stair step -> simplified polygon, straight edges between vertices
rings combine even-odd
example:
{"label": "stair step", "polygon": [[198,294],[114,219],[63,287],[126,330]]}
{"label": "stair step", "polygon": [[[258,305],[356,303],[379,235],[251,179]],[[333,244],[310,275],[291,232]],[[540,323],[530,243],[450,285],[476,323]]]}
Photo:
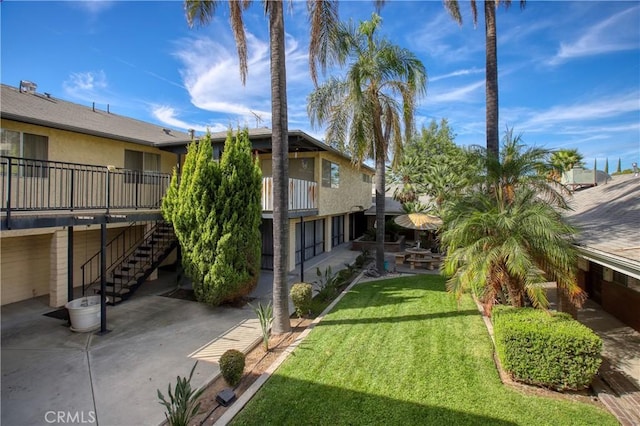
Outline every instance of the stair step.
{"label": "stair step", "polygon": [[146,246],[140,246],[136,249],[142,251],[151,251],[152,249],[152,247]]}

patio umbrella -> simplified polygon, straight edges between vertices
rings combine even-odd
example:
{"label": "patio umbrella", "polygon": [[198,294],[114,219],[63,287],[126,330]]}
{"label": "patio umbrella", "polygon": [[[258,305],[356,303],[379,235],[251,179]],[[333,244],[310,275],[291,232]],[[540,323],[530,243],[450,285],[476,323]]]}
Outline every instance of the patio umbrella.
{"label": "patio umbrella", "polygon": [[443,223],[441,219],[436,216],[431,215],[423,213],[411,213],[398,216],[394,219],[395,223],[403,227],[416,230],[434,230],[438,228]]}

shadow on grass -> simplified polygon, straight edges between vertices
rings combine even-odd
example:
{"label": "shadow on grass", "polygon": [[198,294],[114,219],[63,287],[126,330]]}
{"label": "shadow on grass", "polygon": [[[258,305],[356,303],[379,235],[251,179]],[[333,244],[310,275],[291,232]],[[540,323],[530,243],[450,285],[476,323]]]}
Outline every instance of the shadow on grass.
{"label": "shadow on grass", "polygon": [[471,315],[478,316],[479,312],[476,310],[470,309],[468,310],[452,311],[432,313],[411,315],[407,315],[386,317],[360,318],[348,318],[335,320],[329,319],[324,319],[317,324],[316,327],[321,327],[325,326],[338,325],[378,324],[383,323],[395,323],[411,321],[423,321],[427,320]]}
{"label": "shadow on grass", "polygon": [[230,424],[237,425],[332,425],[499,425],[515,425],[516,423],[485,415],[454,410],[446,407],[429,405],[403,400],[402,392],[392,395],[378,395],[350,389],[301,380],[276,374],[267,383]]}

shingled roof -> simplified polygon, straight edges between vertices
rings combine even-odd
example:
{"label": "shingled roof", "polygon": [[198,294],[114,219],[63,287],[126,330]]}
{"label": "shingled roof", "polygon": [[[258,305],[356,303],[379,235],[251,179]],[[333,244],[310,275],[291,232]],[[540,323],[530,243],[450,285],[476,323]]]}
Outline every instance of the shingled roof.
{"label": "shingled roof", "polygon": [[566,217],[579,228],[578,242],[582,253],[588,257],[593,256],[595,261],[607,260],[624,265],[626,271],[631,270],[635,276],[640,276],[640,178],[632,175],[615,175],[608,183],[599,185],[595,187],[576,191],[569,203],[573,210],[566,213]]}
{"label": "shingled roof", "polygon": [[85,106],[62,100],[45,94],[21,92],[16,88],[2,84],[0,95],[0,118],[32,124],[123,141],[146,145],[155,145],[159,143],[179,142],[186,143],[190,142],[191,136],[187,133],[177,131],[119,115],[93,107]]}

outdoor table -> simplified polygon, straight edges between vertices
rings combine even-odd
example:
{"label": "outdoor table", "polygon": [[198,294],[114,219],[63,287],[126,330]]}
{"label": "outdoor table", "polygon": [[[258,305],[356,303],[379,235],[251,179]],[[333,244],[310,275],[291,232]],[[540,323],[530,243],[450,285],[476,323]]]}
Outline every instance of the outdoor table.
{"label": "outdoor table", "polygon": [[409,248],[404,251],[412,255],[409,260],[411,269],[415,269],[416,264],[424,263],[429,269],[433,269],[433,264],[431,256],[431,252],[429,249],[419,248]]}

